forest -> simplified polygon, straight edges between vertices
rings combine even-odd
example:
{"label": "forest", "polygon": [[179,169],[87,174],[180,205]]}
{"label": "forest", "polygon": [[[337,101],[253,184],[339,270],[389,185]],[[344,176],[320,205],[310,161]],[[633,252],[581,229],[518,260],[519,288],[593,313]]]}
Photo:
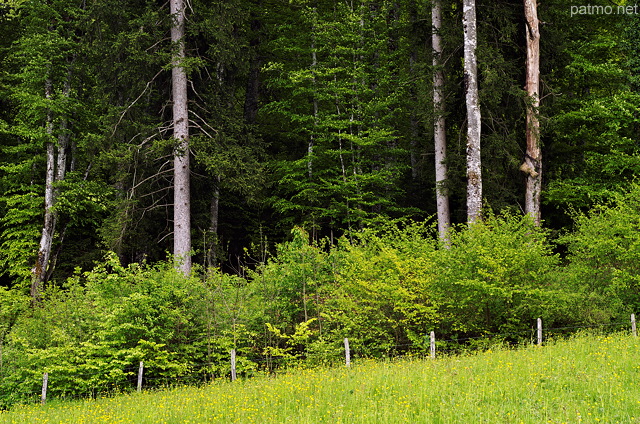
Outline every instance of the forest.
{"label": "forest", "polygon": [[640,8],[628,1],[520,0],[128,0],[0,0],[0,215],[0,407],[19,402],[37,391],[44,369],[57,371],[57,394],[80,395],[121,386],[132,379],[130,368],[144,359],[152,376],[175,379],[199,373],[213,377],[227,375],[229,349],[237,349],[241,373],[275,369],[291,361],[330,362],[339,356],[343,337],[349,337],[356,355],[376,357],[424,351],[424,335],[435,330],[452,346],[482,345],[482,336],[515,344],[527,338],[533,321],[541,316],[549,326],[568,328],[615,323],[640,309],[640,146]]}

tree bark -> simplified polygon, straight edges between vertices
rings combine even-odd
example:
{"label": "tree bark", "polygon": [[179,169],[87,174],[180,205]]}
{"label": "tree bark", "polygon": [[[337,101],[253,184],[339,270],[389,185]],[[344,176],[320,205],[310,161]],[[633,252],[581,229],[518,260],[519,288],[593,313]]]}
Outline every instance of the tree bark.
{"label": "tree bark", "polygon": [[[314,122],[312,132],[310,135],[308,143],[308,161],[307,166],[309,179],[311,179],[313,175],[313,153],[315,138],[315,133],[318,123],[318,102],[316,94],[316,79],[317,57],[315,43],[315,39],[312,38],[311,48],[312,60],[311,66],[312,74],[312,85],[313,89],[312,94],[313,98],[312,101]],[[314,7],[314,17],[316,12]],[[316,29],[312,28],[312,33]]]}
{"label": "tree bark", "polygon": [[259,82],[260,78],[261,59],[259,54],[260,36],[259,32],[262,25],[257,16],[252,12],[251,30],[254,36],[249,43],[249,52],[250,56],[249,65],[249,73],[246,88],[244,108],[244,118],[246,123],[250,125],[256,124],[259,105],[259,90],[260,86]]}
{"label": "tree bark", "polygon": [[[56,229],[57,218],[54,209],[57,193],[55,187],[55,183],[64,179],[66,174],[67,158],[67,153],[69,145],[68,120],[63,118],[60,124],[60,132],[58,139],[57,158],[55,144],[52,140],[54,123],[53,114],[50,109],[47,114],[46,127],[46,134],[50,138],[46,143],[46,165],[44,207],[44,223],[39,244],[36,262],[31,272],[32,280],[30,293],[33,303],[37,303],[41,300],[41,296],[44,284],[52,271],[51,260],[53,241]],[[68,78],[63,87],[62,95],[66,98],[70,96],[71,78],[71,72],[69,72]],[[48,79],[45,83],[45,99],[51,99],[53,92],[53,83]]]}
{"label": "tree bark", "polygon": [[540,41],[539,22],[537,14],[537,0],[524,0],[524,4],[526,24],[526,42],[527,46],[526,65],[526,77],[525,88],[528,97],[526,115],[526,156],[521,168],[526,176],[525,213],[532,217],[536,225],[540,225],[541,221],[540,204],[542,180],[542,158],[540,144],[540,128],[538,116],[539,103],[539,89]]}
{"label": "tree bark", "polygon": [[433,59],[432,63],[434,68],[433,81],[434,132],[435,156],[436,194],[438,228],[439,235],[442,240],[446,240],[446,235],[450,225],[450,220],[449,201],[446,184],[448,178],[447,174],[446,155],[446,136],[444,94],[444,74],[441,61],[442,51],[442,42],[440,32],[442,21],[442,8],[440,0],[434,0],[432,7],[432,39]]}
{"label": "tree bark", "polygon": [[[44,206],[45,210],[44,215],[44,223],[39,244],[36,262],[31,272],[32,276],[32,280],[30,292],[33,304],[40,302],[43,288],[47,273],[47,268],[51,252],[56,221],[55,215],[53,211],[54,199],[54,190],[53,185],[55,178],[55,147],[52,141],[46,142],[46,151],[47,163],[46,168]],[[50,136],[52,129],[52,122],[47,122],[47,132]]]}
{"label": "tree bark", "polygon": [[473,223],[481,219],[482,205],[481,145],[481,115],[478,96],[477,65],[476,49],[477,45],[476,14],[475,0],[463,0],[464,54],[464,83],[466,94],[467,122],[467,208],[468,222]]}
{"label": "tree bark", "polygon": [[187,75],[184,67],[185,49],[185,5],[183,0],[170,0],[170,11],[173,18],[173,24],[171,28],[171,38],[174,48],[172,70],[173,122],[176,145],[174,152],[174,255],[178,268],[187,276],[191,271],[191,239],[190,208],[189,122],[188,115]]}
{"label": "tree bark", "polygon": [[210,207],[210,219],[209,232],[211,235],[211,241],[209,242],[207,258],[207,267],[212,268],[217,266],[219,261],[219,240],[218,236],[219,218],[219,209],[220,187],[221,178],[218,175],[216,179],[216,184],[213,190]]}

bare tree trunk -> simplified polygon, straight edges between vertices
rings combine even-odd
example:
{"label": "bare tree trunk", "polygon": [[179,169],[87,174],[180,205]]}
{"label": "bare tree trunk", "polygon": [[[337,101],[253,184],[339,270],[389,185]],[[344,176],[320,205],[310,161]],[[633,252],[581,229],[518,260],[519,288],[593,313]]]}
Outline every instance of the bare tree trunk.
{"label": "bare tree trunk", "polygon": [[191,272],[191,243],[190,200],[189,129],[188,111],[187,80],[186,71],[183,66],[185,55],[185,5],[183,0],[170,0],[170,11],[174,21],[171,30],[171,39],[175,49],[173,54],[172,73],[173,116],[174,136],[177,143],[174,154],[174,256],[178,264],[178,268],[186,275]]}
{"label": "bare tree trunk", "polygon": [[[58,140],[57,153],[54,183],[64,180],[66,175],[68,158],[71,148],[70,144],[69,123],[68,118],[63,118],[60,123],[60,132],[58,136]],[[54,254],[51,243],[43,282],[46,282],[51,276],[55,268],[59,254],[62,249],[62,246],[66,232],[67,224],[63,226],[61,232],[57,227],[57,217],[54,213],[54,222],[52,234],[57,231],[59,235],[57,248]],[[70,94],[70,85],[71,75],[69,72],[69,77],[64,86],[62,91],[63,97],[67,98]],[[55,205],[59,190],[54,187],[53,192],[53,196],[51,206]]]}
{"label": "bare tree trunk", "polygon": [[[36,262],[32,270],[32,281],[30,293],[32,298],[32,302],[36,303],[40,301],[44,284],[51,273],[50,264],[54,236],[56,228],[56,215],[53,209],[57,195],[54,185],[57,181],[61,181],[65,178],[67,159],[67,152],[69,144],[68,121],[64,118],[60,124],[60,133],[58,137],[58,153],[56,159],[56,148],[54,142],[49,139],[46,143],[46,164],[44,207],[44,223],[41,235]],[[53,134],[53,114],[50,110],[47,114],[46,133],[50,138]],[[45,98],[50,99],[53,92],[52,81],[48,79],[45,83]],[[68,97],[70,93],[71,79],[70,71],[62,92],[63,97]]]}
{"label": "bare tree trunk", "polygon": [[250,56],[249,67],[249,73],[246,88],[244,108],[244,114],[245,122],[251,125],[256,123],[259,104],[259,80],[261,64],[261,59],[259,55],[258,47],[260,43],[260,38],[259,31],[261,27],[261,23],[257,16],[252,12],[251,30],[254,34],[254,38],[249,41]]}
{"label": "bare tree trunk", "polygon": [[442,22],[442,8],[440,0],[434,0],[432,7],[432,33],[433,65],[434,69],[433,80],[434,131],[435,157],[436,191],[438,226],[439,235],[442,240],[446,240],[446,235],[450,225],[450,221],[449,200],[446,185],[447,180],[446,149],[446,136],[444,94],[444,74],[441,61],[442,47],[440,31]]}
{"label": "bare tree trunk", "polygon": [[[60,181],[64,180],[66,173],[68,152],[70,148],[70,139],[68,119],[65,116],[60,123],[60,132],[58,136],[58,149],[55,181]],[[71,72],[69,72],[68,78],[64,85],[62,93],[64,99],[69,97],[71,89]],[[54,192],[54,198],[57,193]]]}
{"label": "bare tree trunk", "polygon": [[213,190],[210,207],[210,221],[209,232],[211,235],[212,239],[208,246],[207,265],[210,268],[218,265],[219,257],[218,229],[219,225],[219,209],[220,185],[221,179],[219,175],[216,179],[216,185]]}
{"label": "bare tree trunk", "polygon": [[[315,41],[312,41],[311,48],[312,57],[311,70],[312,68],[313,100],[312,102],[313,106],[313,113],[314,119],[313,132],[310,136],[308,143],[308,175],[311,180],[313,173],[313,151],[315,139],[315,131],[318,124],[318,101],[316,95],[316,78],[315,73],[317,66],[317,58],[315,45]],[[314,12],[315,14],[315,7]]]}
{"label": "bare tree trunk", "polygon": [[476,50],[477,46],[476,13],[475,0],[463,0],[464,55],[464,80],[466,95],[467,119],[467,176],[468,180],[467,191],[467,208],[468,222],[472,223],[481,219],[482,205],[481,147],[481,116],[478,96],[477,63]]}
{"label": "bare tree trunk", "polygon": [[[54,200],[54,190],[53,185],[55,178],[55,147],[53,141],[47,141],[46,146],[47,165],[46,169],[44,205],[45,209],[43,230],[42,230],[36,262],[31,272],[32,275],[31,292],[32,303],[38,303],[41,299],[42,290],[46,277],[48,264],[51,252],[56,220],[53,210]],[[51,135],[52,127],[52,122],[47,122],[47,133]]]}
{"label": "bare tree trunk", "polygon": [[542,179],[542,159],[541,152],[538,113],[539,103],[539,74],[540,54],[539,41],[540,43],[539,21],[537,15],[537,0],[524,0],[524,4],[526,24],[526,39],[527,45],[525,90],[528,96],[526,119],[526,154],[524,162],[520,168],[526,175],[525,213],[531,216],[534,220],[535,224],[539,226],[541,221],[540,202]]}

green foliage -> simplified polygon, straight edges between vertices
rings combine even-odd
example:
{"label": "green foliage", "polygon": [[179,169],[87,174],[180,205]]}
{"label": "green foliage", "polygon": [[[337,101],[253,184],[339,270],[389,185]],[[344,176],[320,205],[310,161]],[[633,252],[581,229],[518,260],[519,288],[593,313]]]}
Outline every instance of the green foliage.
{"label": "green foliage", "polygon": [[[53,397],[130,387],[140,360],[145,360],[149,384],[227,375],[229,350],[237,350],[239,371],[246,375],[303,358],[314,364],[339,361],[344,337],[349,337],[355,356],[424,352],[426,335],[433,329],[440,339],[479,344],[491,337],[517,342],[527,338],[534,319],[542,316],[546,326],[606,324],[640,307],[637,232],[640,188],[618,194],[640,170],[638,144],[638,16],[570,16],[566,0],[553,0],[540,10],[542,38],[542,140],[544,144],[545,202],[563,214],[572,208],[584,210],[607,199],[610,203],[575,216],[576,229],[559,239],[569,250],[563,262],[549,242],[551,234],[512,214],[487,215],[485,222],[452,228],[446,243],[439,242],[430,224],[403,221],[433,212],[432,85],[430,3],[402,1],[317,2],[193,1],[187,26],[190,115],[195,263],[222,264],[185,279],[165,261],[170,245],[172,152],[169,72],[172,46],[165,37],[171,21],[166,6],[153,1],[97,0],[74,5],[62,0],[39,1],[6,0],[0,3],[0,118],[0,400],[4,406],[37,392],[43,371],[49,371]],[[498,210],[514,210],[521,202],[525,103],[521,86],[524,47],[522,5],[507,1],[479,0],[479,73],[483,119],[483,163],[487,201]],[[464,222],[465,157],[460,4],[443,0],[449,180],[453,221]],[[67,154],[66,177],[55,184],[56,233],[52,263],[58,263],[40,306],[29,308],[22,293],[29,284],[43,213],[45,144]],[[263,259],[253,270],[241,265],[256,234],[260,234]],[[264,238],[290,230],[271,256]],[[546,215],[552,229],[566,224],[555,215]],[[116,251],[93,267],[105,248]]]}
{"label": "green foliage", "polygon": [[528,330],[537,317],[543,317],[549,326],[568,313],[570,295],[562,286],[552,279],[552,273],[558,265],[558,257],[552,253],[545,231],[538,228],[527,218],[506,214],[501,216],[489,215],[484,222],[452,231],[450,235],[450,248],[440,251],[435,265],[437,278],[436,288],[442,303],[440,311],[443,317],[439,332],[448,334],[452,337],[473,337],[494,335],[512,340],[519,340],[528,337]]}
{"label": "green foliage", "polygon": [[629,313],[638,311],[640,307],[640,270],[639,266],[640,250],[640,204],[639,200],[640,186],[634,182],[626,192],[615,194],[611,203],[596,206],[588,212],[575,214],[576,230],[562,237],[561,242],[566,243],[569,251],[569,265],[567,266],[565,278],[570,282],[572,290],[590,294],[593,304],[588,306],[592,313],[615,317],[625,316]]}
{"label": "green foliage", "polygon": [[[311,317],[317,317],[306,350],[316,362],[321,351],[332,357],[337,354],[336,342],[348,337],[354,351],[361,355],[377,355],[425,349],[424,336],[434,329],[442,339],[462,339],[493,336],[515,341],[526,339],[536,318],[542,317],[547,325],[605,322],[607,318],[580,314],[571,317],[571,311],[590,294],[585,292],[573,293],[565,281],[558,278],[559,258],[553,253],[545,232],[527,219],[510,215],[496,216],[490,215],[483,223],[451,230],[447,244],[438,242],[433,229],[425,224],[405,224],[389,223],[385,226],[353,233],[338,244],[323,250],[308,242],[306,233],[296,228],[293,240],[280,246],[276,257],[251,278],[262,286],[272,333],[295,332],[295,325],[306,322]],[[280,336],[266,343],[273,349],[287,349]]]}
{"label": "green foliage", "polygon": [[434,329],[443,339],[452,339],[494,335],[514,340],[526,338],[532,322],[541,315],[551,323],[565,318],[573,297],[550,278],[558,262],[546,240],[545,234],[526,219],[507,215],[502,217],[489,216],[485,222],[450,231],[448,245],[438,244],[432,230],[427,231],[421,224],[376,236],[375,231],[363,234],[357,243],[346,245],[344,255],[345,266],[339,270],[334,298],[329,301],[326,314],[341,336],[350,338],[363,354],[379,354],[383,352],[423,349],[425,335]]}
{"label": "green foliage", "polygon": [[615,192],[626,186],[640,170],[637,132],[640,98],[634,88],[634,60],[638,39],[634,28],[638,17],[606,15],[577,15],[568,19],[569,8],[560,1],[556,7],[549,7],[549,20],[566,21],[562,28],[549,27],[550,49],[545,53],[550,57],[549,64],[552,96],[543,101],[543,109],[550,117],[546,127],[548,138],[543,140],[548,147],[546,151],[549,186],[543,195],[547,203],[561,209],[569,207],[585,209],[595,204],[611,199]]}
{"label": "green foliage", "polygon": [[1,291],[3,308],[0,316],[2,333],[3,358],[0,368],[2,376],[2,403],[7,404],[26,399],[37,391],[45,371],[50,374],[51,393],[53,397],[86,395],[131,388],[137,375],[138,363],[144,361],[146,386],[152,387],[198,376],[199,381],[205,376],[219,376],[227,374],[229,349],[234,348],[244,357],[238,364],[238,371],[245,374],[256,368],[250,359],[255,334],[246,329],[248,318],[245,305],[248,301],[236,287],[243,287],[246,282],[216,272],[205,281],[185,277],[167,263],[152,267],[136,264],[124,268],[113,254],[109,254],[102,263],[92,270],[69,279],[62,288],[51,287],[46,291],[42,304],[25,312],[21,299],[11,292]]}
{"label": "green foliage", "polygon": [[307,321],[296,325],[295,330],[293,334],[286,334],[281,331],[269,323],[266,323],[267,330],[274,336],[284,341],[286,347],[272,346],[266,346],[264,350],[265,355],[285,358],[289,361],[297,359],[302,355],[299,353],[292,353],[295,349],[299,348],[299,345],[306,345],[313,333],[309,327],[317,318],[312,318]]}
{"label": "green foliage", "polygon": [[568,264],[561,263],[548,241],[548,232],[535,226],[528,218],[488,213],[484,222],[452,228],[445,242],[440,241],[429,223],[393,222],[347,234],[335,246],[311,240],[302,228],[293,229],[290,241],[278,245],[277,254],[244,278],[211,269],[199,276],[185,277],[168,263],[121,265],[115,254],[110,254],[90,272],[78,273],[61,287],[49,286],[41,306],[26,310],[26,299],[9,290],[0,292],[4,305],[0,320],[5,335],[2,346],[2,403],[11,404],[37,392],[43,371],[50,372],[53,396],[73,396],[132,387],[139,360],[145,362],[148,386],[165,382],[227,375],[229,351],[236,348],[239,372],[249,376],[261,367],[270,371],[304,358],[310,364],[334,364],[343,356],[342,339],[348,338],[355,357],[424,353],[428,347],[424,337],[435,330],[441,349],[483,345],[494,341],[516,343],[528,340],[535,318],[542,317],[546,327],[607,324],[639,306],[637,239],[640,186],[635,186],[610,207],[600,207],[590,214],[577,216],[577,231],[560,239],[569,246]]}
{"label": "green foliage", "polygon": [[[405,51],[402,37],[389,43],[387,37],[394,37],[399,27],[406,25],[405,16],[392,17],[397,11],[391,2],[376,3],[362,2],[358,4],[328,4],[292,6],[293,22],[283,21],[279,24],[280,36],[272,41],[272,49],[277,55],[264,69],[272,99],[264,108],[265,115],[283,126],[274,129],[279,151],[273,162],[276,191],[271,200],[274,207],[282,216],[282,223],[301,225],[311,229],[356,228],[380,215],[389,216],[411,212],[396,203],[403,191],[399,184],[406,169],[407,146],[394,124],[403,114],[403,102],[406,84],[406,74],[399,72],[395,62]],[[287,59],[292,53],[298,58],[294,61]]]}
{"label": "green foliage", "polygon": [[30,189],[24,193],[13,193],[7,192],[0,200],[3,204],[4,216],[0,218],[1,240],[0,248],[3,252],[0,258],[0,269],[12,278],[15,289],[23,290],[30,286],[31,270],[34,264],[37,251],[38,226],[37,222],[41,215],[37,212],[42,206],[40,197]]}
{"label": "green foliage", "polygon": [[56,188],[59,190],[54,209],[58,216],[73,226],[87,226],[91,228],[98,228],[102,223],[107,212],[114,192],[113,188],[100,181],[84,181],[77,178],[77,175],[70,175],[63,181],[57,184]]}
{"label": "green foliage", "polygon": [[355,352],[366,355],[374,355],[408,350],[414,342],[421,349],[425,331],[432,329],[439,320],[438,305],[431,292],[434,280],[430,269],[437,247],[432,231],[421,224],[410,225],[402,231],[392,224],[382,231],[368,230],[355,235],[353,242],[343,241],[343,245],[331,253],[341,258],[341,265],[336,274],[332,297],[328,300],[324,316],[327,322],[324,327],[332,330],[340,340],[347,336]]}

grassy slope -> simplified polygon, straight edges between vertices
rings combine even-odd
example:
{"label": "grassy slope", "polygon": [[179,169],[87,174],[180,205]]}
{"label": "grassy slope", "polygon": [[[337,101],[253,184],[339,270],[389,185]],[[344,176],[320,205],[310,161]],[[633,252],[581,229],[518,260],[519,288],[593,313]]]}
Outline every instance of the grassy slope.
{"label": "grassy slope", "polygon": [[192,423],[218,422],[255,423],[503,423],[640,423],[640,340],[626,335],[602,336],[584,335],[569,341],[560,341],[544,347],[531,346],[514,351],[498,349],[469,356],[426,360],[406,360],[390,363],[362,361],[354,363],[351,369],[322,369],[293,371],[274,378],[258,378],[233,383],[218,382],[203,388],[184,388],[160,392],[125,395],[92,401],[52,403],[44,407],[34,406],[22,407],[0,414],[0,423]]}

